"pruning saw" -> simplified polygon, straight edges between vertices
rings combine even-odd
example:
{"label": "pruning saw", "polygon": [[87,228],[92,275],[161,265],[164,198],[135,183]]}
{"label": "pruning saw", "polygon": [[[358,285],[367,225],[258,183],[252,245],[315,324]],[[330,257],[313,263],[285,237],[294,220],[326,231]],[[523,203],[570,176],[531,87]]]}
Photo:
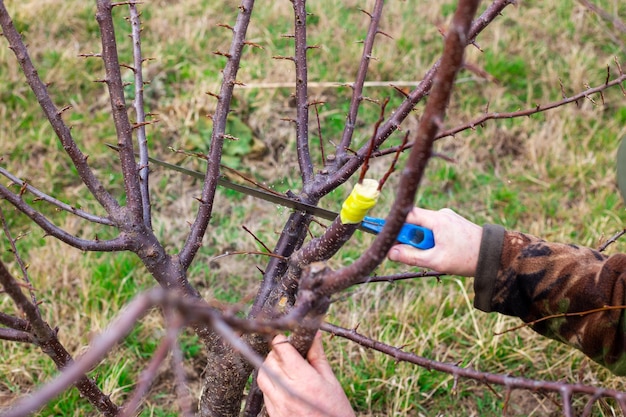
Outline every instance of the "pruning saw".
{"label": "pruning saw", "polygon": [[[340,215],[336,212],[299,201],[284,195],[274,194],[264,190],[243,185],[231,181],[223,176],[220,176],[217,181],[219,185],[225,188],[289,208],[307,213],[333,222]],[[396,239],[400,243],[410,245],[419,249],[429,249],[435,246],[433,231],[429,229],[405,222]],[[205,175],[203,173],[193,170],[155,158],[149,156],[148,160],[158,166],[200,179],[204,179]],[[361,230],[374,234],[378,234],[382,229],[385,223],[384,219],[366,216],[358,227]],[[112,149],[119,151],[119,147],[109,144],[106,145]]]}

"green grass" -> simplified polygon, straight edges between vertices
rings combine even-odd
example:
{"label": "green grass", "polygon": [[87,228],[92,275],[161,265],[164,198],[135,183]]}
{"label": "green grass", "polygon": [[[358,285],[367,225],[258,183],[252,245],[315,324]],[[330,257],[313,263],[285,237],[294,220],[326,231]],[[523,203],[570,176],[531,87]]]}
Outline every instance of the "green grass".
{"label": "green grass", "polygon": [[[450,207],[477,223],[497,223],[553,240],[595,246],[624,226],[626,212],[613,184],[616,141],[626,133],[626,103],[619,88],[604,93],[604,107],[599,97],[528,118],[494,121],[437,142],[436,151],[455,160],[432,159],[417,196],[419,206],[435,209]],[[621,389],[624,383],[576,352],[524,329],[497,336],[493,333],[519,325],[517,319],[480,313],[472,308],[472,279],[447,278],[390,284],[380,283],[351,289],[331,306],[329,321],[348,327],[358,326],[361,333],[427,357],[485,370],[543,379],[577,381]],[[568,95],[602,83],[616,56],[624,66],[624,36],[575,2],[526,1],[510,8],[477,39],[480,50],[470,46],[466,61],[489,73],[488,81],[464,69],[450,105],[445,127],[466,123],[489,111],[514,111],[561,99],[560,79]],[[187,0],[144,6],[144,55],[155,59],[146,62],[146,104],[160,122],[147,128],[153,155],[201,170],[206,162],[171,154],[169,148],[206,152],[212,127],[206,116],[213,111],[216,101],[204,92],[217,92],[225,59],[212,53],[228,49],[230,31],[216,24],[234,22],[238,3]],[[103,76],[101,60],[76,56],[100,50],[94,2],[66,1],[56,8],[41,2],[27,1],[8,5],[57,106],[73,105],[63,116],[106,187],[123,203],[123,183],[115,156],[103,144],[116,141],[104,86],[93,81]],[[225,143],[225,163],[280,191],[300,190],[293,125],[281,119],[295,117],[291,88],[263,88],[263,84],[292,80],[293,64],[271,57],[292,54],[292,41],[281,35],[291,33],[292,13],[290,3],[257,4],[248,39],[264,48],[247,47],[237,79],[256,88],[237,88],[227,132],[240,140]],[[1,204],[6,218],[26,262],[45,316],[73,355],[79,355],[134,295],[156,284],[132,254],[81,253],[49,238],[6,204]],[[404,364],[339,339],[326,340],[328,354],[354,406],[362,416],[500,415],[504,406],[505,390],[462,379],[456,385],[449,375]],[[207,299],[244,308],[255,294],[266,257],[237,255],[215,258],[226,252],[260,249],[243,224],[272,248],[290,211],[222,189],[199,256],[189,271],[190,280]],[[92,212],[103,214],[77,179],[75,172],[33,98],[4,39],[0,37],[0,163],[41,190]],[[367,80],[395,82],[419,80],[440,54],[443,42],[438,28],[447,28],[455,3],[409,1],[388,3],[381,28],[389,37],[379,37]],[[320,46],[309,51],[310,81],[350,82],[356,72],[368,18],[358,8],[370,9],[372,2],[323,1],[310,3],[308,44]],[[177,253],[195,215],[201,182],[155,168],[152,177],[154,228],[170,253]],[[120,405],[162,337],[163,322],[156,310],[145,317],[92,374]],[[29,392],[57,374],[53,364],[33,347],[0,342],[0,405]],[[352,90],[346,87],[311,88],[310,99],[325,102],[319,109],[326,154],[341,136]],[[178,415],[171,374],[163,368],[141,411],[142,416]],[[553,415],[558,397],[515,391],[508,405],[509,415]],[[36,202],[57,225],[82,237],[111,238],[113,230],[88,224]],[[195,396],[199,391],[205,353],[196,336],[186,333],[180,339]],[[51,403],[40,415],[94,415],[94,409],[72,389]],[[373,238],[358,232],[330,263],[334,269],[355,261]],[[368,141],[380,108],[366,101],[359,113],[354,148]],[[131,57],[123,6],[115,14],[120,53],[126,63]],[[403,99],[394,89],[368,87],[363,94],[374,100],[390,99],[388,113]],[[392,202],[396,177],[392,177],[372,215],[384,216]],[[336,211],[349,191],[348,183],[319,202]],[[603,0],[596,3],[625,20],[626,3]],[[424,107],[420,103],[401,128],[415,132]],[[310,129],[316,170],[322,168],[314,117]],[[369,176],[380,177],[389,168],[390,156],[373,162]],[[381,274],[405,271],[409,268],[386,261],[377,272]],[[595,407],[593,416],[612,415],[611,405]],[[5,248],[0,256],[17,274],[12,255]],[[1,296],[0,310],[15,314],[11,301]],[[609,248],[609,253],[626,251],[623,240]],[[400,143],[402,133],[395,133],[389,143]],[[576,399],[577,412],[584,407],[583,399]],[[320,234],[321,226],[312,225],[312,234]]]}

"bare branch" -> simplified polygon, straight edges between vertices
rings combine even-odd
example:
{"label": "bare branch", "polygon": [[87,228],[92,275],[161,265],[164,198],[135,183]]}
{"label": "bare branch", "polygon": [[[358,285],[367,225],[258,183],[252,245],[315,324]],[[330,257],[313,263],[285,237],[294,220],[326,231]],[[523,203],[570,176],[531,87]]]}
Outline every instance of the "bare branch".
{"label": "bare branch", "polygon": [[96,19],[100,28],[102,48],[102,58],[105,69],[105,82],[108,88],[113,119],[117,134],[121,166],[124,177],[124,183],[126,194],[126,201],[128,209],[127,217],[135,224],[143,224],[142,196],[140,188],[140,178],[134,156],[132,134],[133,128],[129,120],[124,93],[124,85],[122,80],[112,15],[113,6],[110,0],[97,0],[97,6]]}
{"label": "bare branch", "polygon": [[146,366],[138,377],[137,384],[130,399],[124,404],[123,409],[118,417],[129,417],[135,415],[143,397],[146,395],[151,385],[154,381],[159,368],[167,359],[167,355],[175,342],[175,338],[170,337],[169,332],[167,333],[153,354],[147,366]]}
{"label": "bare branch", "polygon": [[309,185],[313,176],[313,166],[310,155],[308,126],[309,122],[308,81],[308,72],[306,18],[306,0],[292,0],[294,12],[295,44],[295,53],[294,58],[296,73],[296,86],[295,90],[296,104],[296,138],[298,159],[304,190]]}
{"label": "bare branch", "polygon": [[135,95],[133,103],[136,115],[135,129],[137,130],[137,138],[139,158],[139,173],[143,218],[144,224],[148,229],[152,229],[151,220],[151,205],[149,187],[148,147],[145,127],[147,123],[144,107],[144,98],[143,59],[141,47],[141,27],[140,14],[138,11],[136,3],[129,3],[130,15],[130,19],[132,30],[132,36],[134,65],[134,83]]}
{"label": "bare branch", "polygon": [[331,273],[317,289],[320,295],[330,295],[351,285],[364,275],[368,275],[385,257],[389,249],[395,242],[396,237],[414,203],[414,197],[431,153],[435,137],[440,128],[453,87],[455,77],[462,64],[465,48],[468,43],[471,20],[478,6],[479,0],[461,0],[448,32],[443,54],[424,113],[417,131],[414,147],[403,170],[395,200],[382,230],[373,243],[357,261],[346,267]]}
{"label": "bare branch", "polygon": [[81,152],[71,135],[70,129],[64,122],[58,109],[51,100],[45,84],[40,78],[32,62],[20,35],[15,28],[4,4],[4,0],[0,0],[0,26],[14,53],[29,85],[54,131],[76,168],[81,179],[105,210],[111,215],[119,211],[119,204],[104,188],[87,164],[87,156]]}
{"label": "bare branch", "polygon": [[48,234],[78,249],[89,251],[108,251],[106,252],[128,250],[131,248],[131,242],[123,235],[114,239],[102,241],[96,240],[90,240],[79,238],[67,232],[55,225],[43,215],[28,205],[20,196],[15,194],[4,186],[0,184],[0,195],[27,216]]}
{"label": "bare branch", "polygon": [[599,252],[603,252],[607,247],[616,242],[619,238],[625,234],[626,234],[626,228],[622,230],[617,232],[610,238],[599,247],[598,250]]}
{"label": "bare branch", "polygon": [[[52,329],[40,316],[37,307],[26,298],[17,282],[6,268],[4,264],[0,262],[0,283],[4,289],[26,316],[31,326],[32,343],[37,344],[55,363],[59,369],[73,366],[71,356],[57,338],[57,331]],[[82,395],[88,399],[96,408],[106,416],[117,416],[118,408],[97,386],[94,381],[85,375],[90,368],[74,374],[62,390],[64,390],[71,385],[75,385]],[[46,400],[35,407],[20,410],[19,406],[6,412],[2,416],[21,416],[34,411],[46,403],[50,398]],[[23,402],[28,403],[31,396]]]}
{"label": "bare branch", "polygon": [[555,392],[562,395],[564,407],[571,407],[570,395],[575,394],[582,394],[591,395],[597,398],[605,397],[614,398],[621,404],[626,403],[626,392],[591,386],[578,383],[570,384],[563,382],[541,381],[507,375],[488,373],[469,368],[463,368],[455,364],[446,363],[430,360],[374,340],[360,334],[353,330],[343,328],[327,323],[323,323],[321,329],[332,334],[355,342],[362,346],[384,353],[399,361],[412,363],[430,370],[434,370],[451,374],[456,378],[460,377],[474,380],[489,384],[501,385],[509,389],[523,389],[536,392],[541,391]]}
{"label": "bare branch", "polygon": [[181,263],[185,269],[189,267],[202,244],[202,240],[211,216],[220,167],[219,163],[221,157],[227,120],[240,61],[245,42],[245,38],[255,0],[244,0],[239,8],[237,20],[233,28],[233,39],[229,51],[229,58],[223,72],[223,80],[218,97],[218,103],[216,111],[212,117],[213,126],[210,149],[208,159],[209,163],[207,169],[201,197],[201,203],[190,233],[179,256]]}
{"label": "bare branch", "polygon": [[29,332],[6,328],[0,328],[0,339],[3,340],[17,342],[28,343],[33,344],[37,344],[34,338]]}
{"label": "bare branch", "polygon": [[384,282],[390,283],[398,281],[420,278],[436,278],[438,279],[447,275],[434,271],[423,271],[421,272],[412,272],[402,273],[391,275],[380,275],[370,276],[364,277],[359,280],[354,283],[356,284],[364,284]]}
{"label": "bare branch", "polygon": [[35,196],[39,200],[45,201],[60,209],[71,213],[77,216],[93,222],[109,226],[113,226],[115,224],[109,219],[94,215],[72,206],[54,198],[43,192],[12,174],[0,166],[0,174],[4,176],[10,180]]}
{"label": "bare branch", "polygon": [[0,324],[11,328],[16,330],[23,331],[30,331],[30,325],[28,321],[21,318],[15,317],[5,313],[0,312]]}
{"label": "bare branch", "polygon": [[[621,86],[626,80],[626,74],[621,74],[616,78],[595,87],[587,89],[571,97],[565,97],[561,100],[548,103],[544,105],[538,105],[532,108],[511,112],[497,112],[487,113],[471,121],[447,130],[443,130],[436,135],[436,140],[446,137],[453,136],[463,131],[481,126],[488,120],[510,119],[512,118],[525,117],[557,108],[570,103],[575,103],[582,99],[587,98],[593,95],[615,86]],[[376,157],[397,152],[401,147],[391,147],[375,152],[373,156]],[[414,143],[409,143],[401,149],[407,149],[412,147]]]}
{"label": "bare branch", "polygon": [[375,39],[378,32],[381,17],[384,4],[384,0],[377,0],[375,4],[373,13],[367,13],[370,17],[370,23],[367,35],[364,44],[360,62],[355,81],[352,85],[352,96],[346,122],[340,143],[336,152],[337,157],[341,160],[346,156],[345,154],[351,143],[357,118],[359,108],[362,100],[363,88],[366,78]]}
{"label": "bare branch", "polygon": [[[399,127],[402,122],[410,113],[418,102],[428,95],[431,90],[436,72],[441,67],[441,58],[428,71],[425,75],[417,88],[410,93],[402,104],[396,108],[388,120],[380,127],[375,147],[379,146]],[[325,184],[316,189],[314,194],[310,192],[310,196],[324,195],[351,176],[359,167],[367,151],[368,143],[359,149],[355,156],[346,160],[336,160],[337,167],[336,171],[328,180]],[[505,7],[514,3],[514,0],[495,0],[472,24],[466,40],[470,45],[485,27],[499,16]]]}
{"label": "bare branch", "polygon": [[13,238],[5,218],[4,213],[0,206],[0,222],[2,223],[2,227],[11,247],[11,250],[20,268],[24,282],[28,285],[28,289],[30,294],[32,304],[36,307],[38,316],[41,316],[35,293],[30,282],[27,270],[28,266],[24,262],[17,248],[16,243],[16,239]]}
{"label": "bare branch", "polygon": [[577,0],[587,8],[605,20],[611,22],[612,25],[621,32],[626,34],[626,24],[620,19],[619,19],[618,15],[613,15],[604,10],[598,6],[592,3],[588,0]]}

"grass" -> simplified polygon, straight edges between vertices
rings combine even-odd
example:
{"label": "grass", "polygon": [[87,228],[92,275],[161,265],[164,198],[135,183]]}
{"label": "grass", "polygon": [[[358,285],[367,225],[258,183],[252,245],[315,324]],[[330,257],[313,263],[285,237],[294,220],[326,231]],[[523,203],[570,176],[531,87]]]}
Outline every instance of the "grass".
{"label": "grass", "polygon": [[[626,134],[626,102],[618,88],[604,94],[605,106],[587,101],[528,118],[496,121],[438,142],[436,151],[456,160],[432,159],[418,194],[418,205],[434,209],[450,207],[477,223],[497,223],[553,240],[595,246],[624,226],[626,215],[614,185],[614,158],[618,138]],[[331,306],[329,320],[385,342],[430,358],[489,371],[622,388],[624,382],[570,349],[523,329],[497,336],[493,333],[517,326],[517,319],[480,313],[472,308],[472,280],[449,278],[355,287]],[[560,79],[568,95],[603,82],[615,56],[625,65],[624,36],[575,2],[526,1],[510,8],[477,39],[481,50],[469,47],[467,61],[490,73],[490,82],[464,70],[450,105],[446,127],[474,120],[485,111],[513,111],[561,99]],[[144,54],[148,56],[146,100],[149,110],[158,114],[159,123],[147,129],[154,155],[181,162],[168,147],[205,152],[211,127],[205,116],[214,109],[214,100],[204,92],[217,91],[224,59],[211,52],[227,49],[230,32],[216,24],[234,21],[237,3],[187,0],[144,5]],[[57,104],[74,106],[64,117],[105,185],[123,201],[121,178],[113,156],[103,145],[115,138],[103,85],[92,81],[102,76],[101,61],[76,55],[100,50],[93,2],[44,2],[31,0],[8,5]],[[13,235],[24,235],[18,242],[46,318],[60,329],[60,338],[74,355],[79,354],[135,294],[155,284],[133,255],[81,253],[52,240],[6,204],[2,205]],[[338,339],[326,340],[329,357],[360,416],[501,415],[505,392],[463,379],[455,383],[450,376],[404,364]],[[9,49],[2,45],[0,53],[0,150],[3,166],[60,199],[101,214],[79,182],[36,104]],[[190,270],[191,281],[207,298],[229,303],[248,301],[253,295],[266,259],[258,256],[214,257],[227,251],[257,249],[255,241],[240,227],[244,224],[271,247],[275,242],[289,211],[221,190],[202,252]],[[290,88],[238,88],[228,131],[240,139],[225,146],[225,162],[282,191],[300,188],[292,125],[282,120],[295,114]],[[440,28],[447,27],[455,2],[409,1],[389,3],[381,29],[391,37],[379,37],[368,80],[396,81],[420,79],[442,50]],[[309,52],[311,81],[349,82],[355,73],[367,18],[358,8],[370,9],[372,2],[326,0],[310,4],[309,43],[320,47]],[[292,64],[270,57],[292,54],[291,41],[280,36],[291,31],[292,13],[288,3],[257,4],[248,39],[264,47],[247,49],[238,78],[249,84],[281,82],[292,79]],[[160,314],[153,312],[144,319],[92,374],[118,404],[125,399],[163,332]],[[195,213],[199,182],[157,169],[153,172],[154,228],[171,252],[177,252]],[[0,406],[31,391],[57,373],[50,361],[32,347],[0,342]],[[311,97],[326,102],[319,110],[324,143],[340,139],[351,91],[344,87],[311,89]],[[144,406],[141,416],[177,415],[171,372],[164,366]],[[508,403],[509,415],[558,415],[558,397],[515,391]],[[93,415],[93,409],[72,389],[49,405],[40,415]],[[184,334],[182,340],[191,386],[198,393],[204,355],[194,335]],[[37,204],[57,224],[77,235],[103,237],[112,233]],[[357,259],[372,237],[358,233],[329,264],[337,268]],[[368,139],[379,109],[366,102],[360,114],[355,139],[359,145]],[[130,55],[123,10],[118,7],[120,54],[128,62]],[[375,99],[391,98],[389,109],[402,98],[390,88],[368,88],[364,94]],[[336,210],[349,191],[348,184],[325,198],[320,205]],[[372,214],[383,217],[393,199],[393,178]],[[596,3],[625,20],[626,3],[604,0]],[[403,123],[403,130],[415,131],[423,104]],[[388,167],[389,159],[373,161],[371,175],[380,176]],[[387,262],[378,269],[380,274],[403,271],[408,268]],[[594,408],[595,416],[614,415],[610,404]],[[13,304],[3,296],[0,310],[14,314]],[[0,256],[16,271],[11,253],[4,249]],[[609,253],[626,251],[623,240],[609,248]],[[202,162],[186,159],[186,165],[199,168]],[[585,401],[578,399],[575,405],[581,411]],[[399,134],[390,141],[400,143]]]}

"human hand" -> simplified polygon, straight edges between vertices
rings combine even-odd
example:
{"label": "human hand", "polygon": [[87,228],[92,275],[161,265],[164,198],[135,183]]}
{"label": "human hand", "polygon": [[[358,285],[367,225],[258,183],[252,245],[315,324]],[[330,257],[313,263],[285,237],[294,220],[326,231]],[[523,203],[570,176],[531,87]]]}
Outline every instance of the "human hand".
{"label": "human hand", "polygon": [[264,394],[264,399],[267,410],[271,417],[354,417],[355,415],[345,394],[334,374],[325,356],[321,340],[321,333],[317,333],[307,357],[308,361],[304,359],[292,345],[288,343],[287,338],[283,335],[276,336],[272,342],[272,349],[258,373],[257,380],[258,386]]}
{"label": "human hand", "polygon": [[435,211],[414,207],[407,217],[406,222],[432,229],[435,239],[435,246],[427,250],[420,250],[407,245],[398,244],[392,247],[388,254],[389,259],[415,266],[425,267],[443,273],[464,276],[475,276],[482,237],[482,228],[459,215],[447,208]]}

